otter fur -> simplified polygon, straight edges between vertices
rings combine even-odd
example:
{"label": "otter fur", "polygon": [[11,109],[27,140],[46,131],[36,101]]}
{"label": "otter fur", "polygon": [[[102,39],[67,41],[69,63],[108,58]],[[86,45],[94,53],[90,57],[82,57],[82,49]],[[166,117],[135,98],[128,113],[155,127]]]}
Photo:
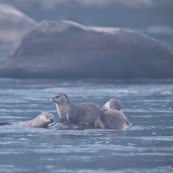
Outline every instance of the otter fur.
{"label": "otter fur", "polygon": [[105,110],[121,110],[122,109],[122,105],[120,101],[114,98],[111,99],[107,102],[104,104],[102,109]]}
{"label": "otter fur", "polygon": [[0,122],[0,125],[17,125],[27,127],[40,127],[47,128],[49,125],[50,124],[54,122],[54,115],[50,113],[46,112],[43,112],[38,115],[38,116],[31,120],[23,121],[17,123],[9,122]]}
{"label": "otter fur", "polygon": [[76,124],[84,124],[93,127],[93,126],[97,128],[98,127],[103,129],[105,126],[102,121],[101,116],[101,111],[97,106],[96,104],[88,102],[86,103],[74,104],[72,103],[67,95],[67,94],[61,92],[61,93],[54,93],[51,99],[52,102],[55,103],[58,115],[61,122],[66,122]]}
{"label": "otter fur", "polygon": [[104,123],[106,128],[111,129],[122,130],[126,129],[129,125],[129,121],[127,119],[125,115],[121,110],[120,112],[121,106],[121,102],[119,100],[115,99],[110,99],[109,101],[104,104],[106,105],[103,105],[102,112],[102,117],[103,123]]}

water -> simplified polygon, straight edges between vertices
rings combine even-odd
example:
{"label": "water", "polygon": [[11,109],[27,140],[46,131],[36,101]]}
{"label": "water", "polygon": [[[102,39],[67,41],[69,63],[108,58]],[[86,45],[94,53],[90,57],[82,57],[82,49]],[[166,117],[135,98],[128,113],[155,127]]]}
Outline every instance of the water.
{"label": "water", "polygon": [[128,130],[119,132],[112,130],[101,130],[97,129],[87,130],[63,130],[34,128],[28,128],[12,126],[0,126],[0,172],[5,173],[20,173],[31,172],[36,173],[40,172],[45,173],[51,172],[74,173],[94,173],[135,172],[173,172],[173,90],[173,81],[139,81],[135,82],[117,81],[97,81],[93,80],[87,81],[79,81],[41,80],[20,80],[0,79],[0,121],[18,121],[30,119],[34,117],[43,111],[48,111],[56,115],[55,106],[49,100],[53,93],[62,91],[68,94],[74,103],[89,101],[95,102],[100,108],[110,97],[115,97],[121,101],[123,105],[123,110],[132,125]]}

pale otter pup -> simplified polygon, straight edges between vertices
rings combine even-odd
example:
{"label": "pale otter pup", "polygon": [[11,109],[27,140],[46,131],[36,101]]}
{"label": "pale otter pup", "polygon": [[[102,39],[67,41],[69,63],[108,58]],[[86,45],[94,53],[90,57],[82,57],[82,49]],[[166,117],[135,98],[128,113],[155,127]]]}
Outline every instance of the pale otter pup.
{"label": "pale otter pup", "polygon": [[111,99],[103,106],[102,111],[102,119],[104,123],[106,128],[111,129],[121,130],[125,129],[129,126],[129,122],[123,112],[120,111],[121,107],[121,102],[116,99]]}
{"label": "pale otter pup", "polygon": [[46,112],[43,112],[41,113],[35,118],[31,120],[19,122],[18,123],[6,122],[1,122],[0,125],[16,125],[28,127],[40,127],[47,128],[49,124],[53,123],[54,119],[54,115],[50,113]]}
{"label": "pale otter pup", "polygon": [[59,116],[60,121],[64,122],[64,121],[69,123],[76,124],[85,124],[92,127],[94,126],[95,127],[105,128],[105,127],[101,119],[101,112],[97,105],[93,103],[86,103],[76,104],[72,104],[68,96],[64,93],[56,93],[52,96],[51,100],[56,106],[57,112]]}
{"label": "pale otter pup", "polygon": [[31,127],[42,127],[47,128],[50,123],[53,123],[54,119],[54,115],[50,113],[46,112],[43,112],[41,113],[35,118],[31,120],[19,122],[18,124],[22,126]]}

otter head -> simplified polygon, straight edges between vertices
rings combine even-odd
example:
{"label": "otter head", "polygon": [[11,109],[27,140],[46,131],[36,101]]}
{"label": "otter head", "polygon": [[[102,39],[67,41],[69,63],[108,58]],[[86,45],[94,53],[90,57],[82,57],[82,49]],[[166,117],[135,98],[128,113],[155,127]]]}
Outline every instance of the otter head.
{"label": "otter head", "polygon": [[69,99],[67,95],[64,93],[56,93],[54,94],[53,95],[51,99],[50,98],[51,102],[52,102],[59,105],[64,104],[68,104],[69,103]]}
{"label": "otter head", "polygon": [[43,112],[39,114],[39,120],[43,126],[47,127],[49,124],[54,122],[54,115],[50,113],[47,112]]}
{"label": "otter head", "polygon": [[121,110],[122,106],[120,101],[116,99],[113,98],[111,99],[103,106],[103,110],[105,111],[112,110]]}

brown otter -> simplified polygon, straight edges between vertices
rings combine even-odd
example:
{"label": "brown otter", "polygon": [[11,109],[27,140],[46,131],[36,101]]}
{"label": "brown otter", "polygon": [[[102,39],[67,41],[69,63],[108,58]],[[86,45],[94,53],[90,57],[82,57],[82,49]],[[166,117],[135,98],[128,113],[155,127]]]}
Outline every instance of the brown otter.
{"label": "brown otter", "polygon": [[40,127],[47,128],[49,124],[53,123],[54,119],[54,115],[50,113],[46,112],[43,112],[41,113],[35,118],[31,120],[24,121],[16,123],[8,122],[1,122],[0,125],[16,125],[28,127]]}
{"label": "brown otter", "polygon": [[56,106],[57,112],[59,116],[60,121],[65,122],[76,124],[85,124],[92,127],[94,126],[95,127],[105,128],[105,126],[102,121],[101,118],[101,112],[99,108],[98,108],[96,104],[88,102],[87,103],[73,104],[71,102],[67,94],[63,93],[56,93],[52,96],[51,100]]}
{"label": "brown otter", "polygon": [[103,107],[104,110],[112,110],[116,109],[117,110],[121,110],[122,106],[121,102],[118,100],[114,98],[111,99],[106,103],[105,104]]}
{"label": "brown otter", "polygon": [[50,113],[47,112],[43,112],[41,113],[35,118],[31,120],[19,122],[18,125],[29,127],[45,127],[43,128],[49,127],[47,126],[51,123],[53,123],[54,119],[54,115]]}
{"label": "brown otter", "polygon": [[106,128],[111,129],[122,130],[127,128],[129,124],[129,122],[126,117],[124,113],[120,111],[121,107],[121,102],[116,99],[111,99],[103,106],[102,111],[102,119],[104,123]]}

